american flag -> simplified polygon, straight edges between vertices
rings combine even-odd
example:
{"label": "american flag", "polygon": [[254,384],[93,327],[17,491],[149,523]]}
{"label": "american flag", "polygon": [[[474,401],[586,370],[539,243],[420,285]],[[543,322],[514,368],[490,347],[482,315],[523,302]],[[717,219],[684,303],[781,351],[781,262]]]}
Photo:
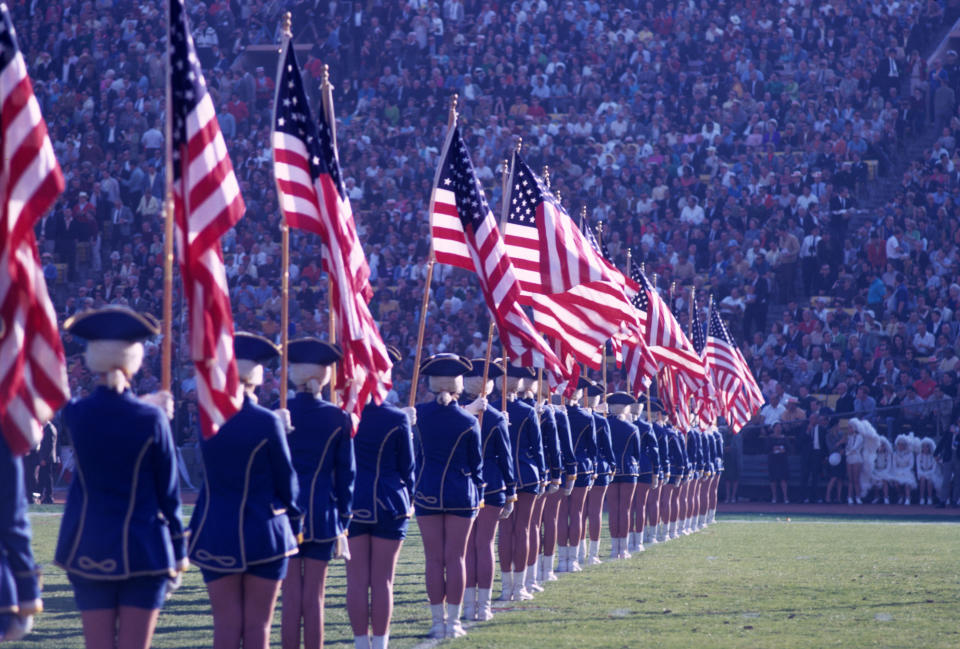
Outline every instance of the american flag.
{"label": "american flag", "polygon": [[689,387],[680,379],[680,375],[670,366],[666,366],[661,369],[658,380],[658,392],[668,416],[678,429],[685,432],[690,428],[691,422],[687,406],[687,397],[689,393]]}
{"label": "american flag", "polygon": [[706,357],[715,381],[716,388],[721,397],[724,408],[722,413],[727,420],[734,432],[738,432],[762,406],[764,400],[757,387],[757,397],[748,386],[756,385],[751,372],[733,341],[718,313],[715,309],[711,314],[709,328],[706,338]]}
{"label": "american flag", "polygon": [[39,105],[35,97],[6,4],[0,6],[0,133],[4,158],[0,164],[0,187],[4,193],[0,205],[0,368],[0,429],[12,453],[22,456],[41,441],[43,425],[70,396],[63,348],[59,335],[55,311],[47,292],[33,229],[64,189],[64,179],[54,153]]}
{"label": "american flag", "polygon": [[564,344],[579,361],[599,370],[602,361],[601,346],[623,327],[637,324],[622,277],[591,245],[556,199],[515,152],[505,205],[506,219],[504,239],[509,256],[514,262],[521,288],[521,301],[533,307],[535,324],[541,332]]}
{"label": "american flag", "polygon": [[660,364],[672,367],[678,374],[678,378],[684,381],[693,390],[697,390],[706,377],[703,364],[669,307],[651,285],[639,267],[635,265],[632,269],[633,279],[641,286],[633,301],[638,313],[640,331],[652,354]]}
{"label": "american flag", "polygon": [[358,237],[350,203],[343,181],[331,125],[336,117],[321,109],[316,122],[312,116],[292,42],[288,39],[281,54],[272,137],[275,174],[281,207],[288,225],[314,233],[323,240],[323,268],[329,276],[332,306],[336,321],[337,340],[343,351],[343,357],[337,365],[337,384],[342,394],[342,408],[353,417],[355,430],[361,411],[369,400],[381,403],[391,388],[390,371],[392,364],[368,305],[373,292],[369,282],[370,270]]}
{"label": "american flag", "polygon": [[716,416],[720,414],[720,410],[718,402],[718,396],[714,381],[714,376],[706,357],[706,334],[700,314],[700,307],[694,302],[692,311],[691,332],[691,341],[694,348],[705,367],[706,380],[702,382],[699,389],[694,395],[696,399],[695,413],[699,420],[701,427],[705,429],[711,425]]}
{"label": "american flag", "polygon": [[511,260],[504,245],[494,216],[488,205],[458,127],[454,126],[448,133],[437,171],[430,217],[434,251],[438,262],[452,265],[477,273],[485,300],[496,323],[500,337],[512,358],[529,367],[543,367],[552,372],[561,372],[560,362],[534,327],[520,305],[520,286]]}
{"label": "american flag", "polygon": [[189,330],[190,353],[195,366],[201,429],[204,436],[209,437],[242,406],[242,394],[233,349],[233,321],[220,241],[221,236],[242,218],[245,207],[195,49],[183,0],[171,0],[169,28],[170,111],[172,178],[178,256],[190,321]]}

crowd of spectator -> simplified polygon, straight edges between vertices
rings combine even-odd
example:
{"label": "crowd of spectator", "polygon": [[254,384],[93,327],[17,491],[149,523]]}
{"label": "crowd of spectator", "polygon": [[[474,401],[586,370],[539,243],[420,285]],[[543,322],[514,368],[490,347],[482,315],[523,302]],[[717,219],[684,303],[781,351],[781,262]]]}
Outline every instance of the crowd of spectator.
{"label": "crowd of spectator", "polygon": [[[951,51],[927,63],[927,56],[960,12],[955,0],[734,0],[724,3],[646,1],[422,0],[336,2],[257,0],[188,1],[198,51],[247,205],[246,217],[222,241],[237,328],[279,337],[280,218],[270,164],[270,121],[279,15],[292,10],[295,36],[315,109],[324,66],[329,64],[337,112],[340,159],[376,290],[372,305],[384,338],[408,355],[396,373],[395,398],[407,397],[429,251],[427,208],[450,98],[458,92],[461,122],[475,165],[495,208],[500,202],[502,161],[521,136],[524,156],[536,168],[548,164],[553,185],[573,213],[585,205],[591,223],[603,222],[606,247],[622,268],[628,248],[663,287],[696,285],[700,296],[712,295],[760,381],[769,404],[757,419],[763,435],[778,422],[793,436],[817,413],[869,417],[887,436],[908,430],[936,436],[956,419],[960,290],[960,59]],[[11,9],[39,101],[67,181],[66,192],[37,230],[45,271],[60,316],[113,301],[160,315],[164,156],[164,5],[140,0],[12,0]],[[481,353],[488,315],[475,281],[462,271],[436,266],[423,352]],[[297,335],[324,335],[327,297],[317,238],[294,232],[292,244],[291,330]],[[195,437],[195,395],[186,345],[180,344],[175,374],[182,407],[177,424],[181,440]],[[81,395],[91,381],[77,361],[78,342],[66,338],[72,389]],[[138,390],[158,387],[160,350],[150,346]],[[908,161],[907,143],[931,142],[921,156]],[[673,299],[684,324],[688,292],[679,290]],[[177,291],[175,333],[182,342],[184,319]],[[622,385],[622,374],[611,371],[611,388]],[[279,389],[271,374],[264,390]]]}

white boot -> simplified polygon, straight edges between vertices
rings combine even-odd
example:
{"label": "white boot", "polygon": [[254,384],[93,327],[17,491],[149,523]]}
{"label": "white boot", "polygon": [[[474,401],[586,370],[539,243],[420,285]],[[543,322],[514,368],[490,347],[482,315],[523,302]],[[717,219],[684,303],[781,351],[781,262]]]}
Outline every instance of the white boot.
{"label": "white boot", "polygon": [[461,604],[451,604],[449,602],[446,606],[446,619],[445,630],[446,638],[456,638],[465,636],[466,632],[463,628],[460,620],[461,608]]}
{"label": "white boot", "polygon": [[660,521],[657,525],[655,536],[655,541],[658,543],[662,543],[666,541],[666,525],[664,521]]}
{"label": "white boot", "polygon": [[628,546],[627,537],[620,537],[620,557],[624,559],[628,559],[632,558],[632,554]]}
{"label": "white boot", "polygon": [[544,591],[543,587],[537,582],[537,573],[538,563],[531,564],[533,565],[528,565],[526,569],[525,586],[526,590],[531,593],[540,592]]}
{"label": "white boot", "polygon": [[580,566],[583,566],[587,564],[588,544],[588,540],[584,538],[577,546],[577,555],[576,559]]}
{"label": "white boot", "polygon": [[435,605],[431,604],[430,607],[432,619],[432,625],[428,637],[442,640],[445,636],[444,604],[438,604]]}
{"label": "white boot", "polygon": [[371,649],[387,649],[389,641],[389,633],[382,636],[373,636],[372,638]]}
{"label": "white boot", "polygon": [[482,621],[486,621],[492,619],[493,615],[491,608],[491,589],[487,588],[478,588],[477,603],[477,620]]}
{"label": "white boot", "polygon": [[464,618],[468,620],[476,620],[476,597],[477,589],[474,587],[467,587],[464,593],[462,605],[462,610]]}
{"label": "white boot", "polygon": [[557,567],[555,572],[560,573],[564,573],[569,572],[567,561],[567,546],[559,545],[557,547]]}
{"label": "white boot", "polygon": [[512,601],[528,601],[533,599],[533,595],[524,587],[524,580],[525,570],[513,572],[513,584]]}
{"label": "white boot", "polygon": [[588,565],[599,565],[603,563],[599,558],[599,540],[595,541],[591,540],[589,543]]}
{"label": "white boot", "polygon": [[678,528],[679,520],[675,520],[669,522],[667,526],[667,539],[671,540],[675,539],[679,537]]}
{"label": "white boot", "polygon": [[501,571],[501,581],[502,583],[501,594],[497,601],[511,601],[513,590],[513,573],[509,571]]}
{"label": "white boot", "polygon": [[579,546],[568,546],[568,560],[569,572],[582,572],[582,567],[577,558]]}
{"label": "white boot", "polygon": [[683,524],[681,533],[686,536],[692,535],[692,517],[688,517],[683,520]]}
{"label": "white boot", "polygon": [[611,538],[611,548],[610,553],[608,558],[611,560],[615,560],[621,558],[620,554],[621,550],[619,544],[619,538]]}
{"label": "white boot", "polygon": [[[636,546],[633,551],[635,553],[645,552],[645,548],[642,542],[642,534],[638,534],[638,542]],[[631,558],[632,555],[627,554],[625,558]]]}
{"label": "white boot", "polygon": [[554,557],[552,556],[542,555],[540,558],[542,569],[542,582],[544,583],[554,581],[558,581],[553,569]]}
{"label": "white boot", "polygon": [[371,644],[369,636],[365,635],[361,636],[354,636],[355,649],[371,649]]}
{"label": "white boot", "polygon": [[655,526],[650,525],[646,525],[643,530],[640,542],[638,543],[643,544],[656,544],[655,533]]}

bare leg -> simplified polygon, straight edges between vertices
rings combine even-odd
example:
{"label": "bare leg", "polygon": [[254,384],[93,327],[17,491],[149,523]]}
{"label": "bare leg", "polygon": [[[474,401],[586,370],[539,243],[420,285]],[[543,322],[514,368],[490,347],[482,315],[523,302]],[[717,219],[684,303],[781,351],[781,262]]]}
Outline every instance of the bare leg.
{"label": "bare leg", "polygon": [[582,532],[582,518],[588,487],[575,487],[568,499],[568,526],[567,545],[575,547],[580,543]]}
{"label": "bare leg", "polygon": [[[273,618],[274,608],[281,584],[280,580],[270,580],[246,574],[242,576],[243,600],[243,649],[267,649],[269,643],[271,624]],[[322,637],[317,645],[305,644],[308,649],[312,646],[322,646]],[[305,640],[310,638],[305,631]],[[309,565],[305,574],[309,575]]]}
{"label": "bare leg", "polygon": [[471,580],[468,568],[467,587],[492,588],[494,577],[494,541],[499,522],[499,518],[502,508],[498,507],[485,506],[479,512],[470,533],[470,540],[473,545],[468,552],[468,557],[473,554],[474,573]]}
{"label": "bare leg", "polygon": [[159,614],[160,609],[145,609],[127,606],[119,606],[117,644],[118,649],[149,649]]}
{"label": "bare leg", "polygon": [[213,649],[235,649],[241,645],[244,628],[243,574],[231,574],[206,583],[207,587],[213,619],[214,631]]}
{"label": "bare leg", "polygon": [[513,572],[519,572],[525,571],[528,551],[529,531],[534,504],[536,496],[530,493],[521,492],[517,494],[518,498],[514,511],[510,518],[514,518],[513,535],[512,558]]}
{"label": "bare leg", "polygon": [[443,515],[418,515],[416,519],[422,536],[425,559],[425,580],[428,599],[431,605],[443,604],[444,590],[444,532]]}
{"label": "bare leg", "polygon": [[558,535],[558,522],[561,503],[564,499],[561,491],[545,496],[545,502],[542,520],[543,543],[542,552],[545,557],[552,557],[554,556]]}
{"label": "bare leg", "polygon": [[465,558],[467,539],[474,519],[452,515],[443,515],[443,532],[444,536],[443,555],[446,577],[444,587],[444,594],[447,604],[461,604],[465,588]]}
{"label": "bare leg", "polygon": [[287,574],[282,583],[282,590],[283,604],[281,614],[281,643],[283,649],[300,649],[303,591],[303,558],[293,557],[289,560]]}
{"label": "bare leg", "polygon": [[621,500],[620,483],[614,483],[608,490],[606,501],[608,506],[609,513],[608,520],[608,525],[609,533],[612,539],[620,538],[620,520],[619,513],[621,505]]}
{"label": "bare leg", "polygon": [[[346,606],[352,630],[354,636],[364,636],[368,634],[371,616],[370,610],[371,565],[375,557],[371,551],[371,541],[373,537],[367,534],[352,536],[348,538],[351,558],[346,563],[347,588],[346,593]],[[286,590],[287,586],[285,580],[284,587],[284,608],[286,608]]]}
{"label": "bare leg", "polygon": [[546,494],[541,494],[535,497],[531,514],[531,519],[528,534],[527,566],[535,565],[538,559],[540,547],[540,533],[545,502]]}
{"label": "bare leg", "polygon": [[601,533],[602,513],[604,500],[608,487],[595,485],[591,490],[588,496],[588,509],[589,535],[591,541],[599,542]]}
{"label": "bare leg", "polygon": [[116,646],[117,609],[100,609],[94,610],[82,611],[81,616],[85,646],[90,649],[112,648]]}
{"label": "bare leg", "polygon": [[387,634],[392,616],[393,602],[393,583],[396,564],[402,544],[401,540],[384,539],[375,537],[371,537],[371,615],[372,630],[374,636],[382,636]]}
{"label": "bare leg", "polygon": [[[658,485],[656,489],[651,487],[648,492],[646,509],[644,513],[646,519],[646,523],[652,526],[652,533],[656,534],[656,528],[660,521],[661,515],[660,505],[661,503],[662,485]],[[643,530],[643,525],[641,525],[639,530]]]}

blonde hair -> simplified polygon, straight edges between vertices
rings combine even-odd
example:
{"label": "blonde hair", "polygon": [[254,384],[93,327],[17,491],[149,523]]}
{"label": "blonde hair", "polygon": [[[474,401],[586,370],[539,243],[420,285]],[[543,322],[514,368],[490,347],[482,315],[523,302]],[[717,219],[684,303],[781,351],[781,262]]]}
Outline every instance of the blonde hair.
{"label": "blonde hair", "polygon": [[463,376],[430,376],[428,380],[428,385],[431,392],[435,393],[437,402],[441,405],[449,405],[463,390]]}

